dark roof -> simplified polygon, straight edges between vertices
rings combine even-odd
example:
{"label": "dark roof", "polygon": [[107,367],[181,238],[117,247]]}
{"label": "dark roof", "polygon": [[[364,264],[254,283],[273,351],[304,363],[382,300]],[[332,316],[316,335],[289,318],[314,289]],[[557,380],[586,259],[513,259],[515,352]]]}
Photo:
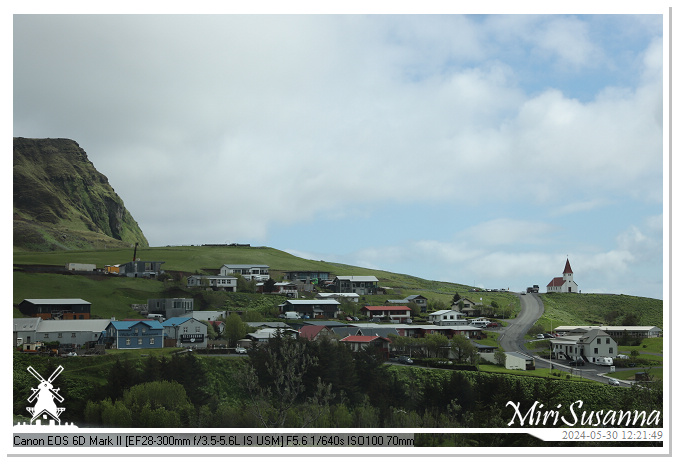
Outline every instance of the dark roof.
{"label": "dark roof", "polygon": [[566,264],[563,272],[564,274],[569,273],[567,274],[572,274],[573,272],[570,265],[568,258],[567,259]]}
{"label": "dark roof", "polygon": [[552,279],[552,281],[546,286],[549,287],[560,287],[564,284],[565,280],[561,277],[556,277]]}

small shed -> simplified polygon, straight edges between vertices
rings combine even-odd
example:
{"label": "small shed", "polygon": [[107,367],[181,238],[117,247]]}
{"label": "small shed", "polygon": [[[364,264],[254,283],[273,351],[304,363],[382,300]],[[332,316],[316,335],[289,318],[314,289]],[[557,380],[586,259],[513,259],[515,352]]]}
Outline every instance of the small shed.
{"label": "small shed", "polygon": [[535,363],[534,358],[528,355],[518,352],[506,352],[505,368],[509,369],[526,370],[535,370]]}

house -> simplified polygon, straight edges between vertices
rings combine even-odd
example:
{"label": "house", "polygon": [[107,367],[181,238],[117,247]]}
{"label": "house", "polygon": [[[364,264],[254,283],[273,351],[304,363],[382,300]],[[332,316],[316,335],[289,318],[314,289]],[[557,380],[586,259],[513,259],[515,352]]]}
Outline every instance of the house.
{"label": "house", "polygon": [[472,340],[472,345],[476,348],[478,353],[481,358],[487,361],[492,363],[496,363],[495,356],[496,351],[497,353],[498,347],[494,346],[483,345],[476,342]]}
{"label": "house", "polygon": [[561,277],[554,277],[547,286],[547,292],[578,293],[578,288],[577,284],[573,280],[573,272],[570,265],[568,257]]}
{"label": "house", "polygon": [[192,317],[200,321],[215,321],[221,318],[226,319],[226,311],[222,310],[223,311],[196,311],[188,312],[182,315],[189,317]]}
{"label": "house", "polygon": [[38,340],[35,334],[37,327],[42,319],[39,317],[34,317],[30,318],[13,318],[13,330],[14,346],[20,346],[26,343],[34,343]]}
{"label": "house", "polygon": [[375,346],[385,359],[388,359],[389,355],[389,351],[390,339],[379,336],[368,336],[354,335],[352,336],[348,336],[340,340],[341,343],[346,343],[352,351],[357,352],[362,350],[370,346]]}
{"label": "house", "polygon": [[404,306],[365,306],[360,309],[360,311],[372,319],[377,318],[388,320],[395,320],[399,322],[404,322],[411,317],[411,308]]}
{"label": "house", "polygon": [[595,329],[600,329],[607,333],[612,337],[618,339],[624,338],[626,336],[632,338],[654,338],[662,336],[662,330],[656,326],[560,326],[553,330],[558,333],[564,333],[568,335],[575,333],[580,333]]}
{"label": "house", "polygon": [[262,264],[224,264],[220,269],[220,276],[228,276],[230,275],[235,276],[242,275],[247,281],[253,280],[262,282],[269,279],[269,266]]}
{"label": "house", "polygon": [[35,341],[39,341],[44,343],[53,342],[59,342],[59,347],[67,347],[76,349],[88,345],[103,344],[105,336],[106,329],[111,320],[105,319],[89,319],[85,320],[42,320],[38,325],[35,331]]}
{"label": "house", "polygon": [[452,309],[456,309],[463,314],[468,317],[475,317],[480,316],[481,309],[477,306],[482,306],[467,298],[462,298],[452,305]]}
{"label": "house", "polygon": [[[272,328],[266,327],[260,329],[255,332],[245,335],[246,339],[248,339],[252,342],[261,343],[268,343],[270,339],[277,337],[291,337],[295,339],[299,337],[299,331],[295,330],[291,328]],[[239,340],[239,346],[245,346],[248,344],[241,344]]]}
{"label": "house", "polygon": [[359,300],[359,295],[356,293],[329,293],[323,292],[317,294],[317,299],[333,299],[337,300],[344,299],[348,300],[348,301],[357,303]]}
{"label": "house", "polygon": [[144,261],[139,260],[118,265],[118,274],[122,276],[131,277],[138,277],[155,278],[163,272],[160,268],[164,262],[160,261]]}
{"label": "house", "polygon": [[387,300],[386,303],[388,305],[408,305],[411,303],[417,304],[421,312],[426,312],[427,308],[427,298],[421,295],[412,295],[400,300]]}
{"label": "house", "polygon": [[161,299],[147,299],[147,314],[159,314],[167,318],[181,316],[188,312],[193,312],[193,298],[163,298]]}
{"label": "house", "polygon": [[192,348],[207,348],[207,324],[192,317],[184,317],[176,317],[168,319],[161,324],[163,328],[163,333],[167,341],[167,346],[174,344],[177,346]]}
{"label": "house", "polygon": [[[274,282],[274,288],[272,293],[275,293],[287,296],[287,297],[296,298],[298,297],[298,291],[297,284],[290,282]],[[265,282],[260,282],[256,284],[256,292],[260,293],[264,293]]]}
{"label": "house", "polygon": [[506,352],[505,367],[507,369],[530,370],[535,370],[535,363],[534,358],[525,354],[518,352]]}
{"label": "house", "polygon": [[203,321],[208,324],[213,327],[213,328],[217,334],[222,334],[224,331],[225,327],[225,323],[222,321],[209,320],[207,321]]}
{"label": "house", "polygon": [[198,287],[211,288],[214,290],[221,290],[233,292],[237,291],[237,277],[228,277],[220,275],[215,276],[195,275],[187,277],[187,287]]}
{"label": "house", "polygon": [[307,281],[310,283],[319,283],[320,281],[329,280],[329,273],[325,271],[289,271],[285,273],[285,279],[293,281],[296,280],[303,281]]}
{"label": "house", "polygon": [[305,325],[300,328],[299,333],[299,337],[308,339],[312,341],[318,340],[323,337],[329,337],[333,336],[333,332],[326,326]]}
{"label": "house", "polygon": [[19,303],[18,307],[21,313],[28,317],[39,317],[42,319],[90,319],[91,303],[81,299],[27,299]]}
{"label": "house", "polygon": [[467,325],[468,321],[464,317],[462,313],[453,309],[448,310],[443,310],[437,311],[428,315],[428,321],[433,324],[438,325],[442,325],[446,326],[453,325]]}
{"label": "house", "polygon": [[617,356],[618,352],[617,344],[613,338],[607,333],[599,328],[595,328],[583,333],[573,333],[567,336],[559,337],[550,340],[551,347],[555,358],[568,360],[575,359],[579,356],[588,361],[593,362],[595,357],[604,356],[613,358]]}
{"label": "house", "polygon": [[375,276],[336,276],[333,282],[335,292],[344,293],[356,293],[360,295],[373,295],[377,293],[377,284],[379,281]]}
{"label": "house", "polygon": [[107,326],[104,342],[110,347],[116,349],[162,348],[164,347],[164,339],[163,335],[164,329],[160,322],[153,320],[132,320],[130,321],[110,321]]}
{"label": "house", "polygon": [[300,316],[313,319],[318,318],[331,318],[336,319],[338,316],[340,303],[335,300],[288,300],[279,306],[279,313],[284,314],[287,312],[297,312]]}

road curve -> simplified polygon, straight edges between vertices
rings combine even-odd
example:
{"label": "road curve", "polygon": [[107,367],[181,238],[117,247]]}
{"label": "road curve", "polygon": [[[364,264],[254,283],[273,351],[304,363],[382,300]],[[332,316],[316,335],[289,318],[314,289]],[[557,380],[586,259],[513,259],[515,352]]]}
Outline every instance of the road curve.
{"label": "road curve", "polygon": [[541,299],[538,295],[532,294],[519,295],[521,306],[521,310],[515,319],[509,321],[499,341],[501,346],[505,351],[520,352],[529,354],[524,346],[524,337],[528,331],[542,315],[544,311],[544,307]]}

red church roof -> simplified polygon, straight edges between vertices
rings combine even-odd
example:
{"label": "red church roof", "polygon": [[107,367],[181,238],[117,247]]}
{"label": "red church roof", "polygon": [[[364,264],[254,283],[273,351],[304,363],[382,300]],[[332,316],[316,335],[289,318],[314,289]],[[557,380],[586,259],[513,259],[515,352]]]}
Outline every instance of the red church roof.
{"label": "red church roof", "polygon": [[556,277],[552,279],[552,281],[547,285],[548,289],[550,287],[562,287],[566,280],[561,277]]}
{"label": "red church roof", "polygon": [[567,259],[566,264],[563,273],[566,274],[573,274],[573,272],[570,265],[568,258]]}

